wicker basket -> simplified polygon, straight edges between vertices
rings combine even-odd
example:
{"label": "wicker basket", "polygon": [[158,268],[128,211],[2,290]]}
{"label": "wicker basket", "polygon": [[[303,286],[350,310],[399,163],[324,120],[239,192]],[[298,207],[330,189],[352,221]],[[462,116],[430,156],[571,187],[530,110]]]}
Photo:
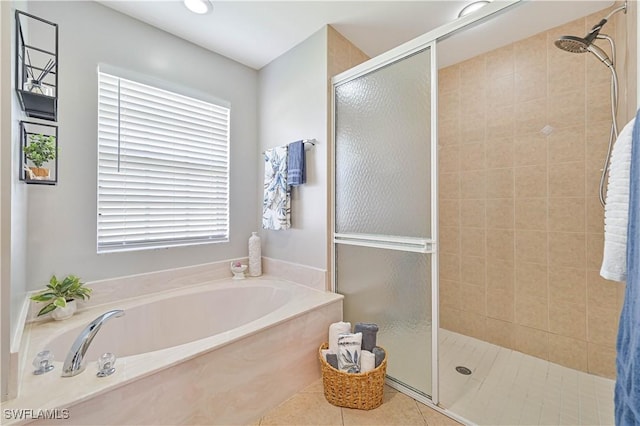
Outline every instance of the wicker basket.
{"label": "wicker basket", "polygon": [[370,410],[378,407],[382,404],[387,361],[387,356],[385,350],[385,357],[381,364],[375,369],[365,373],[347,373],[336,369],[329,365],[323,356],[321,351],[328,348],[327,342],[320,346],[318,354],[320,359],[325,398],[330,403],[336,406],[366,410]]}

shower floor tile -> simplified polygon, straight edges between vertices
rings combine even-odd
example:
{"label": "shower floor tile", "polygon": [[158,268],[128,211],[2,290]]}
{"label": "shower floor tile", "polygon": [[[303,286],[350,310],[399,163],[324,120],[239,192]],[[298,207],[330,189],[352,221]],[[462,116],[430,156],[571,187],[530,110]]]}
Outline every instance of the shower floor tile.
{"label": "shower floor tile", "polygon": [[[568,368],[531,356],[440,328],[440,406],[479,425],[614,425],[613,398],[614,381]],[[472,370],[472,375],[465,376],[455,370],[455,366],[464,366]]]}

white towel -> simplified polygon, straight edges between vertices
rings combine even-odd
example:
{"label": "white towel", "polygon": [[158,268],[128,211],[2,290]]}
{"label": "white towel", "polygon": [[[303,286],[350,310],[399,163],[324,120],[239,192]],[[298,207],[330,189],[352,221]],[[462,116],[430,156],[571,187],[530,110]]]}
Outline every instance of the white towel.
{"label": "white towel", "polygon": [[331,353],[338,354],[338,338],[340,334],[347,334],[351,333],[351,322],[337,322],[330,325],[329,330],[329,350]]}
{"label": "white towel", "polygon": [[362,349],[361,354],[361,368],[360,372],[363,373],[373,370],[375,367],[375,355],[371,352]]}
{"label": "white towel", "polygon": [[626,281],[626,256],[629,197],[629,187],[632,138],[635,117],[624,128],[613,146],[610,163],[605,209],[605,224],[603,260],[600,275],[606,279],[616,281]]}

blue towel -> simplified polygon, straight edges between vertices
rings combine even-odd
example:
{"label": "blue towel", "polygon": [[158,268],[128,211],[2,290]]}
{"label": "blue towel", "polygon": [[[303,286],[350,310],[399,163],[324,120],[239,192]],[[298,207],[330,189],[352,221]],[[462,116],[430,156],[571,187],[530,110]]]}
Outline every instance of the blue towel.
{"label": "blue towel", "polygon": [[617,376],[615,388],[615,415],[616,425],[621,426],[640,425],[640,419],[640,111],[638,111],[633,131],[631,154],[629,200],[627,242],[627,281],[624,301],[621,314],[617,342],[617,353],[616,364]]}
{"label": "blue towel", "polygon": [[297,186],[306,183],[305,160],[305,155],[304,144],[302,140],[288,144],[288,172],[287,181],[290,186]]}

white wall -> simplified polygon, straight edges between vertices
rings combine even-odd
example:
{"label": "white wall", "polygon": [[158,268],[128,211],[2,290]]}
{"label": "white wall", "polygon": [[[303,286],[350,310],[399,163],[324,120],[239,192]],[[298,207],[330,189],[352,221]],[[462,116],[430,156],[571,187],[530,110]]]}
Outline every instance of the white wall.
{"label": "white wall", "polygon": [[[257,226],[256,212],[259,206],[258,175],[255,165],[258,161],[257,134],[257,71],[206,50],[91,1],[45,1],[29,3],[30,13],[59,24],[59,174],[58,186],[29,185],[28,235],[27,248],[28,259],[27,288],[34,289],[41,288],[52,274],[64,275],[74,273],[87,281],[247,256],[247,238]],[[98,63],[104,63],[203,92],[231,102],[230,242],[188,247],[96,255],[97,69]]]}
{"label": "white wall", "polygon": [[8,355],[18,324],[18,318],[26,292],[26,231],[27,191],[18,178],[19,160],[19,120],[23,118],[14,89],[14,74],[13,59],[15,52],[15,29],[14,6],[26,11],[25,2],[0,2],[0,156],[0,296],[1,304],[0,324],[1,370],[1,395],[3,399],[7,396],[8,362]]}
{"label": "white wall", "polygon": [[[284,231],[260,230],[263,246],[263,256],[323,269],[327,269],[327,216],[328,212],[327,189],[329,138],[327,132],[327,110],[328,106],[327,77],[327,28],[325,27],[260,70],[259,75],[259,133],[260,151],[302,139],[316,138],[318,142],[314,148],[307,152],[307,183],[293,189],[291,208],[292,228]],[[264,167],[262,155],[258,161],[259,168],[258,188],[262,188]]]}

